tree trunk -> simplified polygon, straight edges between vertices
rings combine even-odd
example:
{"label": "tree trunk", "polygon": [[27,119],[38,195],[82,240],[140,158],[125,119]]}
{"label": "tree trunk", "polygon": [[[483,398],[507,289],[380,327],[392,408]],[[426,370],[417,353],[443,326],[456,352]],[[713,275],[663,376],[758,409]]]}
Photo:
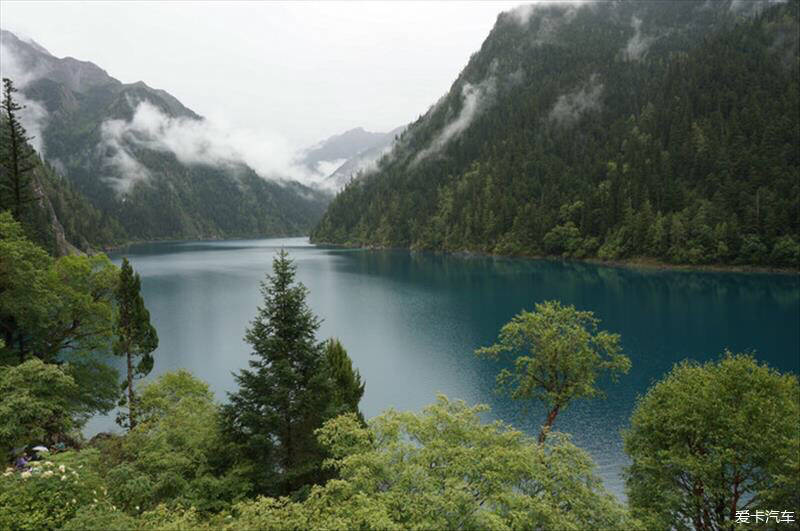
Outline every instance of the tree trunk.
{"label": "tree trunk", "polygon": [[545,440],[548,432],[549,432],[560,409],[560,404],[557,404],[548,414],[545,423],[542,427],[539,436],[538,441],[541,445]]}
{"label": "tree trunk", "polygon": [[128,401],[129,415],[128,419],[129,423],[129,430],[132,430],[136,424],[135,420],[134,407],[133,375],[132,357],[129,350],[127,353],[127,374],[128,396]]}

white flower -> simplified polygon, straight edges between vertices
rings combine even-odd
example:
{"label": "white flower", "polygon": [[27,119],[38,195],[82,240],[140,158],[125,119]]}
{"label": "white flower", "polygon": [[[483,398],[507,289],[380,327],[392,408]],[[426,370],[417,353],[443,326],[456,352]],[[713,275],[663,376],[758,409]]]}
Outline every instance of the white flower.
{"label": "white flower", "polygon": [[49,461],[45,461],[44,464],[46,466],[51,467],[55,464],[53,462]]}
{"label": "white flower", "polygon": [[31,472],[29,471],[23,471],[20,476],[21,478],[26,479],[30,477],[31,476]]}
{"label": "white flower", "polygon": [[64,481],[68,478],[67,477],[66,475],[62,475],[60,479],[62,480],[60,481]]}
{"label": "white flower", "polygon": [[65,473],[65,464],[64,466],[63,464],[58,467],[59,470],[62,474]]}
{"label": "white flower", "polygon": [[5,477],[9,476],[13,474],[13,469],[12,471],[8,471],[7,469],[7,471],[3,473],[4,478]]}
{"label": "white flower", "polygon": [[98,503],[98,501],[95,497],[93,500],[94,503]]}
{"label": "white flower", "polygon": [[139,511],[140,507],[138,505],[136,506],[135,507],[136,511]]}
{"label": "white flower", "polygon": [[74,497],[72,500],[72,503],[77,503],[76,499]]}
{"label": "white flower", "polygon": [[47,471],[45,471],[42,475],[42,477],[49,477],[53,475],[53,471],[49,470]]}

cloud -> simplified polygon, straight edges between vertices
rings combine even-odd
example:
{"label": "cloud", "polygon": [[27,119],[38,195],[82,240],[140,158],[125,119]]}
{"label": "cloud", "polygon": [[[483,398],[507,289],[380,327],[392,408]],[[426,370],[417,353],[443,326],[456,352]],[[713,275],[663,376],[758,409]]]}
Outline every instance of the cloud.
{"label": "cloud", "polygon": [[493,74],[477,84],[464,83],[461,90],[462,105],[457,117],[448,123],[426,149],[422,150],[415,159],[415,163],[441,150],[448,142],[462,133],[471,123],[475,117],[493,102],[496,91],[496,79]]}
{"label": "cloud", "polygon": [[600,98],[604,89],[604,85],[598,81],[599,77],[597,74],[593,74],[586,85],[570,93],[559,96],[554,106],[548,116],[549,119],[554,121],[563,126],[567,126],[577,121],[581,114],[587,111],[600,108]]}
{"label": "cloud", "polygon": [[540,15],[536,18],[538,26],[535,33],[535,44],[554,43],[556,34],[562,26],[570,24],[576,17],[579,9],[586,5],[592,5],[590,0],[577,0],[575,1],[542,1],[519,6],[510,11],[513,20],[517,23],[524,26],[532,22],[534,15]]}
{"label": "cloud", "polygon": [[131,102],[135,108],[132,118],[128,121],[118,119],[105,121],[101,126],[101,145],[108,159],[108,164],[118,170],[117,174],[109,179],[120,192],[128,191],[132,184],[150,176],[146,168],[137,161],[135,152],[138,148],[172,153],[181,164],[189,165],[200,164],[223,168],[232,168],[242,164],[249,166],[261,177],[278,181],[290,179],[309,185],[316,185],[326,176],[295,164],[295,153],[282,138],[262,131],[258,132],[241,129],[233,129],[221,123],[166,115],[157,107],[148,101]]}
{"label": "cloud", "polygon": [[747,16],[754,16],[758,14],[763,10],[774,5],[786,3],[789,0],[732,0],[729,8],[731,12]]}
{"label": "cloud", "polygon": [[634,30],[634,34],[628,42],[623,52],[624,58],[629,61],[636,61],[644,57],[649,47],[655,39],[652,37],[643,36],[641,30],[642,20],[634,15],[631,20],[631,26]]}
{"label": "cloud", "polygon": [[43,132],[48,122],[48,113],[42,104],[25,96],[22,91],[30,82],[41,76],[42,72],[38,70],[27,70],[21,66],[21,62],[11,47],[4,42],[0,42],[0,78],[10,78],[18,90],[14,95],[16,102],[24,107],[18,113],[18,118],[29,136],[33,137],[30,143],[40,155],[44,157]]}
{"label": "cloud", "polygon": [[105,121],[101,126],[101,146],[103,154],[106,158],[105,163],[108,167],[115,169],[116,173],[112,176],[103,176],[117,192],[122,194],[127,193],[136,182],[148,179],[150,175],[148,170],[134,156],[126,141],[128,133],[125,122],[121,120]]}

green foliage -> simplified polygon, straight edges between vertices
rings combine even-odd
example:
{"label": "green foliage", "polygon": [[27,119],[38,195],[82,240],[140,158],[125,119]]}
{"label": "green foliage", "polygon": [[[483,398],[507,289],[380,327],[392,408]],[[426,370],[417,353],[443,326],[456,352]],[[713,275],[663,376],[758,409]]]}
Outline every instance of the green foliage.
{"label": "green foliage", "polygon": [[[756,264],[798,268],[795,242],[800,241],[800,161],[796,147],[800,142],[800,91],[798,81],[798,12],[796,2],[780,5],[755,4],[748,17],[737,16],[730,3],[680,0],[657,2],[598,2],[579,7],[562,4],[536,7],[525,24],[514,14],[502,14],[489,36],[452,85],[451,91],[408,128],[376,171],[350,183],[335,199],[312,234],[312,241],[353,245],[482,252],[533,256],[543,254],[575,258],[598,257],[614,261],[649,256],[668,263]],[[463,122],[467,93],[474,99],[476,109],[464,130],[441,142],[450,125]],[[651,43],[645,55],[633,59],[625,52],[635,36]],[[630,24],[635,18],[642,24],[636,31]],[[572,104],[566,118],[556,116]],[[576,102],[591,99],[584,109]]]}
{"label": "green foliage", "polygon": [[253,359],[249,360],[250,369],[241,370],[236,377],[239,390],[229,395],[230,402],[222,408],[223,430],[229,441],[239,448],[239,464],[248,468],[248,476],[258,494],[288,494],[306,485],[322,481],[326,477],[320,468],[325,455],[312,433],[338,409],[323,347],[314,338],[320,324],[306,304],[307,289],[301,284],[294,285],[296,267],[282,249],[273,262],[273,273],[260,285],[264,300],[244,339],[253,347]]}
{"label": "green foliage", "polygon": [[734,526],[737,510],[775,510],[799,512],[800,506],[800,391],[797,375],[783,375],[757,363],[752,356],[728,353],[719,362],[700,365],[686,361],[676,365],[669,374],[640,398],[631,419],[631,428],[624,433],[625,449],[633,461],[627,472],[627,492],[632,509],[655,528],[690,529],[720,529]]}
{"label": "green foliage", "polygon": [[215,476],[212,462],[219,447],[218,408],[206,383],[198,380],[185,370],[163,374],[140,390],[138,401],[138,423],[123,438],[109,440],[103,447],[104,460],[100,467],[108,485],[109,499],[115,506],[132,515],[155,509],[162,504],[168,507],[190,506],[205,514],[225,509],[247,489],[247,483],[231,474]]}
{"label": "green foliage", "polygon": [[0,301],[0,315],[6,346],[2,354],[4,360],[23,360],[32,354],[48,362],[56,362],[59,355],[68,354],[85,358],[94,352],[109,351],[113,318],[112,296],[117,280],[117,270],[104,254],[89,257],[71,256],[52,259],[40,248],[25,238],[21,226],[12,220],[7,213],[0,213]]}
{"label": "green foliage", "polygon": [[0,367],[0,453],[5,456],[13,448],[51,441],[58,435],[67,433],[74,427],[75,399],[78,394],[78,388],[73,379],[57,366],[46,364],[38,359],[32,359],[16,366]]}
{"label": "green foliage", "polygon": [[137,400],[134,389],[134,381],[147,375],[152,369],[154,361],[151,353],[159,346],[157,332],[150,322],[150,317],[140,293],[140,276],[134,272],[126,257],[123,262],[115,295],[117,310],[115,331],[116,335],[113,347],[114,355],[126,357],[126,379],[123,384],[123,391],[127,391],[127,400],[123,399],[119,405],[127,407],[127,412],[121,412],[116,421],[121,425],[132,429],[136,424]]}
{"label": "green foliage", "polygon": [[72,456],[59,456],[51,461],[38,461],[31,470],[22,472],[8,469],[0,476],[0,529],[23,530],[59,529],[67,522],[82,508],[90,507],[105,503],[107,499],[101,482],[97,476],[87,471],[83,464],[92,456],[90,451],[78,461],[78,465],[72,465]]}
{"label": "green foliage", "polygon": [[325,343],[325,358],[333,385],[334,401],[341,406],[337,414],[342,414],[350,412],[355,413],[364,420],[359,410],[359,404],[366,388],[358,370],[353,368],[351,359],[338,339],[332,338]]}
{"label": "green foliage", "polygon": [[10,78],[3,78],[3,92],[0,107],[2,127],[0,127],[0,191],[0,211],[10,208],[16,220],[22,220],[23,215],[29,204],[39,199],[33,189],[33,181],[31,172],[35,167],[36,154],[28,143],[30,139],[17,116],[17,112],[25,108],[15,101],[14,94],[17,90]]}
{"label": "green foliage", "polygon": [[26,239],[21,224],[15,222],[7,211],[0,214],[0,332],[4,337],[4,346],[0,346],[0,365],[19,364],[33,356],[49,364],[59,364],[63,372],[77,384],[76,402],[71,410],[75,424],[80,425],[94,413],[110,411],[118,398],[117,371],[102,363],[102,357],[111,347],[113,316],[112,295],[117,282],[117,269],[103,254],[89,257],[69,256],[53,259],[43,249]]}
{"label": "green foliage", "polygon": [[553,436],[546,445],[540,446],[519,432],[501,423],[481,424],[480,417],[486,406],[468,407],[462,402],[451,402],[442,396],[420,414],[389,411],[375,418],[365,427],[353,413],[329,421],[318,432],[320,440],[333,456],[329,462],[340,478],[313,488],[305,502],[294,502],[288,499],[262,498],[236,505],[237,519],[230,524],[231,529],[275,528],[288,529],[513,529],[591,529],[631,528],[634,523],[593,474],[591,460],[563,436]]}
{"label": "green foliage", "polygon": [[539,437],[540,442],[544,440],[558,413],[569,405],[575,399],[595,397],[603,393],[597,386],[597,378],[606,371],[614,380],[619,373],[627,373],[630,367],[630,360],[621,353],[620,336],[598,329],[599,320],[594,317],[592,312],[576,310],[573,306],[562,306],[557,300],[536,304],[534,312],[522,311],[501,329],[497,344],[476,350],[477,355],[497,359],[508,355],[514,362],[513,372],[504,368],[497,377],[498,387],[508,393],[514,400],[530,400],[544,402],[550,409]]}

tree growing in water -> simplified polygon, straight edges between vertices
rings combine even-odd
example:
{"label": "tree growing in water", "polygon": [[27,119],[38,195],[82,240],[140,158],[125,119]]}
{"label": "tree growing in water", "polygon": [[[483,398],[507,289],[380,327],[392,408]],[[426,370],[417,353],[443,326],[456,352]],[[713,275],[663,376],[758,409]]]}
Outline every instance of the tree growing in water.
{"label": "tree growing in water", "polygon": [[[305,486],[324,481],[329,475],[322,470],[322,462],[328,455],[313,433],[327,420],[344,411],[352,411],[360,397],[358,390],[363,388],[357,375],[342,376],[341,371],[352,367],[344,350],[335,348],[331,358],[341,362],[333,371],[329,365],[324,345],[315,340],[320,321],[312,312],[305,301],[309,290],[295,281],[296,267],[282,249],[273,262],[273,271],[261,285],[264,301],[244,338],[253,347],[253,359],[249,361],[250,369],[241,370],[235,377],[239,387],[238,391],[229,395],[230,402],[222,408],[222,430],[229,441],[237,448],[238,464],[243,467],[256,493],[284,496]],[[336,389],[344,380],[353,383],[354,389]]]}
{"label": "tree growing in water", "polygon": [[0,179],[0,210],[11,208],[14,217],[17,221],[21,220],[24,206],[38,199],[32,188],[32,181],[31,172],[35,166],[36,153],[27,144],[33,138],[28,136],[17,116],[17,112],[25,107],[16,102],[13,95],[17,90],[10,78],[3,78],[3,93],[0,105],[3,134],[0,143],[0,168],[2,168],[2,179]]}
{"label": "tree growing in water", "polygon": [[119,405],[127,407],[127,412],[121,412],[116,420],[120,425],[131,429],[136,426],[136,406],[137,402],[134,387],[134,380],[144,377],[151,371],[154,363],[152,352],[158,347],[158,337],[155,329],[150,322],[150,317],[140,293],[141,288],[139,274],[135,273],[127,258],[124,257],[116,293],[116,300],[118,307],[116,334],[113,349],[115,355],[126,357],[126,378],[123,384],[123,389],[126,393]]}
{"label": "tree growing in water", "polygon": [[600,372],[608,372],[614,380],[621,373],[627,373],[630,367],[630,361],[621,351],[619,335],[598,329],[599,320],[594,317],[592,312],[576,310],[574,306],[562,306],[558,301],[546,301],[535,306],[535,312],[523,311],[502,327],[496,344],[476,350],[477,355],[496,359],[507,356],[513,359],[514,366],[513,371],[504,368],[497,376],[498,387],[508,393],[512,399],[541,401],[550,407],[539,435],[539,443],[544,441],[558,414],[575,399],[602,396],[602,391],[595,385]]}

